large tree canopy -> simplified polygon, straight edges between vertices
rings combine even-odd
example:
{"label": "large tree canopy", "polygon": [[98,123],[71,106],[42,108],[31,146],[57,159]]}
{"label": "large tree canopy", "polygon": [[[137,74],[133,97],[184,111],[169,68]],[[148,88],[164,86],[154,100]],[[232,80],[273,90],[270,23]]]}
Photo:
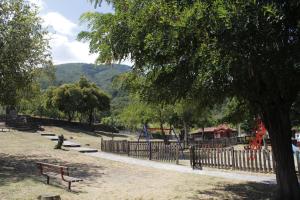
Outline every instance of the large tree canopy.
{"label": "large tree canopy", "polygon": [[[79,33],[79,39],[90,40],[90,50],[99,54],[98,62],[108,62],[130,58],[135,62],[134,69],[142,71],[147,79],[147,83],[158,92],[161,100],[178,100],[187,96],[199,99],[204,102],[217,101],[226,97],[230,96],[247,102],[252,110],[261,117],[269,132],[276,163],[276,175],[279,188],[279,199],[300,199],[299,184],[295,172],[291,147],[291,123],[289,118],[292,105],[300,89],[300,2],[296,0],[285,1],[259,0],[243,0],[239,1],[227,0],[175,0],[171,1],[161,0],[134,0],[130,1],[110,0],[115,9],[115,14],[86,13],[81,18],[87,22],[91,31]],[[95,0],[96,5],[102,1]]]}
{"label": "large tree canopy", "polygon": [[76,113],[80,113],[82,115],[87,115],[89,124],[91,125],[93,121],[94,113],[96,111],[108,111],[110,108],[110,99],[107,94],[106,94],[99,88],[93,83],[90,83],[86,78],[82,77],[77,83],[71,84],[65,84],[58,87],[49,91],[47,105],[50,108],[54,107],[63,112],[68,116],[68,120],[70,121],[74,118]]}
{"label": "large tree canopy", "polygon": [[1,0],[0,3],[0,104],[9,105],[15,105],[17,98],[17,90],[24,88],[31,82],[34,73],[32,69],[50,64],[50,57],[48,53],[48,41],[45,39],[46,31],[42,28],[40,19],[37,15],[37,11],[27,3],[21,0]]}

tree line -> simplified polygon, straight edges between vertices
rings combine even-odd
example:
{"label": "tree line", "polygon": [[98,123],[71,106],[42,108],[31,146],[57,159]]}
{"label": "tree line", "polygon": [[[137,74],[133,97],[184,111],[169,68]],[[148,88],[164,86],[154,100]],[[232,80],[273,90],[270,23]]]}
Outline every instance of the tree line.
{"label": "tree line", "polygon": [[[197,110],[201,116],[224,102],[228,105],[225,111],[227,118],[237,122],[244,115],[260,117],[268,130],[276,165],[276,176],[278,187],[278,199],[300,199],[300,191],[293,161],[291,145],[291,128],[293,123],[297,123],[294,117],[299,116],[300,76],[300,3],[296,0],[287,1],[263,0],[258,1],[198,0],[194,1],[136,0],[129,1],[107,0],[114,8],[116,12],[104,14],[88,12],[82,16],[82,20],[88,23],[89,30],[80,33],[77,39],[90,41],[90,51],[99,55],[97,62],[104,63],[116,62],[129,58],[134,62],[133,73],[125,78],[124,89],[129,90],[132,96],[131,100],[122,111],[115,110],[113,114],[128,123],[137,119],[126,117],[126,112],[140,113],[139,121],[148,122],[158,116],[156,121],[160,126],[167,120],[170,104],[176,112],[178,118],[190,117]],[[84,117],[90,124],[95,113],[108,108],[109,98],[92,84],[82,79],[78,83],[64,85],[41,92],[38,86],[32,84],[36,70],[42,66],[46,68],[51,66],[48,42],[45,38],[47,32],[41,25],[41,20],[34,9],[25,1],[18,0],[14,1],[0,1],[0,103],[7,106],[25,105],[23,96],[29,96],[35,91],[42,94],[36,96],[40,101],[31,101],[31,105],[36,105],[35,110],[47,111],[49,115],[62,115],[70,120]],[[89,0],[97,5],[101,4],[102,0]],[[153,115],[144,115],[153,111]]]}
{"label": "tree line", "polygon": [[100,120],[103,115],[105,116],[105,112],[110,111],[110,97],[93,83],[89,82],[85,77],[81,77],[79,81],[75,83],[71,84],[64,84],[60,86],[56,87],[52,86],[45,91],[41,91],[38,84],[33,84],[31,90],[31,94],[29,97],[25,97],[21,99],[18,105],[18,109],[21,113],[40,116],[62,119],[67,119],[68,121],[77,120],[81,122],[86,122],[91,125],[96,119]]}
{"label": "tree line", "polygon": [[[300,11],[300,2],[296,0],[287,1],[265,0],[243,0],[239,1],[217,0],[174,1],[156,0],[135,0],[129,1],[105,0],[114,6],[115,12],[107,14],[92,12],[87,13],[82,16],[82,20],[86,21],[90,30],[79,33],[79,39],[90,41],[90,50],[99,55],[97,60],[101,62],[109,62],[130,59],[135,63],[133,67],[135,71],[146,79],[144,97],[149,100],[158,100],[164,103],[172,103],[191,98],[202,104],[208,104],[222,101],[228,98],[236,98],[262,119],[270,135],[272,148],[276,164],[276,175],[278,187],[278,199],[300,199],[300,190],[293,160],[291,144],[291,135],[292,122],[290,116],[300,92]],[[102,0],[91,0],[96,6],[101,5]]]}

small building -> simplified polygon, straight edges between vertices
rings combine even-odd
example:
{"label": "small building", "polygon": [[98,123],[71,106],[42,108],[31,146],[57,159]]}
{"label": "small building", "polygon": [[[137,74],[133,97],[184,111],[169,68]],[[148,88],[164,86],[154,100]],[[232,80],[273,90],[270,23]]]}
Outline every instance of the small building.
{"label": "small building", "polygon": [[236,137],[237,135],[237,130],[235,129],[230,128],[228,125],[223,124],[216,127],[206,127],[203,129],[201,128],[190,132],[190,139],[194,141],[200,141],[216,139],[225,138]]}

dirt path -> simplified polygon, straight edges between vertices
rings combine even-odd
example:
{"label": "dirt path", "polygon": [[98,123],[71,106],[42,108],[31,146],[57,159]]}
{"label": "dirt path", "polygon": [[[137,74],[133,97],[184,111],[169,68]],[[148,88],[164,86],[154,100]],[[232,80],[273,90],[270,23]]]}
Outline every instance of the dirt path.
{"label": "dirt path", "polygon": [[[17,132],[13,131],[5,134],[0,134],[0,200],[31,200],[35,199],[42,194],[59,194],[63,200],[159,200],[172,200],[176,199],[180,200],[225,199],[265,199],[269,198],[273,195],[275,188],[273,185],[239,180],[232,178],[231,179],[191,173],[183,173],[176,170],[183,167],[174,165],[175,170],[162,170],[172,168],[170,164],[160,163],[133,159],[120,156],[102,153],[97,155],[102,157],[91,156],[67,149],[59,150],[54,149],[55,143],[47,139],[42,137],[37,133]],[[37,162],[44,162],[68,166],[70,167],[72,176],[84,179],[84,181],[73,185],[72,192],[66,191],[66,184],[59,179],[50,181],[50,185],[45,184],[45,177],[41,177],[35,163]],[[71,137],[82,144],[89,144],[99,148],[99,144],[96,137],[79,132],[74,133],[71,131],[55,128],[55,134],[65,133],[68,134],[68,139]],[[123,162],[116,160],[121,158],[127,160]],[[144,163],[143,165],[134,164],[135,162]],[[187,167],[186,170],[192,170]]]}
{"label": "dirt path", "polygon": [[254,174],[250,175],[242,172],[238,173],[234,172],[228,172],[213,170],[209,170],[205,169],[201,170],[194,170],[190,167],[172,164],[158,162],[138,159],[133,158],[109,153],[102,152],[99,152],[95,153],[89,153],[85,154],[88,155],[104,159],[136,165],[147,167],[164,170],[174,171],[182,173],[184,173],[202,175],[210,176],[234,180],[246,181],[257,182],[267,184],[276,184],[276,179],[275,175]]}
{"label": "dirt path", "polygon": [[[276,179],[275,175],[269,175],[261,174],[245,172],[233,171],[231,172],[218,169],[218,170],[210,168],[205,168],[201,170],[194,170],[189,166],[185,166],[166,163],[152,161],[133,158],[125,156],[120,156],[120,155],[102,152],[98,152],[94,153],[85,153],[88,155],[109,160],[124,163],[147,167],[163,170],[176,171],[176,172],[192,174],[203,175],[222,178],[233,180],[246,181],[256,182],[260,183],[269,184],[276,184]],[[82,140],[82,134],[77,134],[78,139]],[[72,151],[77,148],[71,148]],[[71,135],[68,132],[67,135]],[[96,146],[95,144],[92,146]],[[79,141],[74,141],[77,142]]]}
{"label": "dirt path", "polygon": [[[218,170],[210,168],[205,168],[202,170],[192,170],[190,166],[186,166],[171,164],[139,159],[107,153],[101,152],[95,153],[88,153],[85,155],[90,155],[95,157],[107,159],[113,161],[136,165],[158,169],[173,171],[184,173],[202,175],[223,178],[232,180],[248,181],[269,184],[276,184],[276,179],[275,175],[269,175],[261,174],[245,172],[233,171],[235,172],[226,171],[218,169]],[[98,138],[95,143],[95,136],[84,135],[81,133],[75,133],[64,131],[63,132],[66,136],[71,137],[75,139],[74,141],[78,143],[84,143],[82,144],[89,143],[93,145],[90,145],[96,148],[99,148],[99,142]],[[62,133],[62,131],[63,130],[53,127],[49,130]]]}

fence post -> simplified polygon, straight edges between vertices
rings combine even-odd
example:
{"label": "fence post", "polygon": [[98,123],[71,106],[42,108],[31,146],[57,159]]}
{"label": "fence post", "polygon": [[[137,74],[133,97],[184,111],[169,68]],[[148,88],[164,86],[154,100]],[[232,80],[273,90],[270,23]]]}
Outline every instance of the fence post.
{"label": "fence post", "polygon": [[232,154],[231,152],[232,164],[232,169],[235,169],[235,161],[234,148],[233,147],[231,148]]}
{"label": "fence post", "polygon": [[268,150],[266,150],[267,157],[268,171],[269,172],[273,171],[272,170],[272,168],[270,158],[270,151]]}
{"label": "fence post", "polygon": [[276,163],[273,151],[271,153],[272,158],[273,172],[274,173],[276,174],[277,168],[277,163]]}
{"label": "fence post", "polygon": [[150,140],[149,145],[149,160],[152,160],[152,142]]}
{"label": "fence post", "polygon": [[193,170],[195,167],[195,147],[194,146],[190,146],[190,164]]}
{"label": "fence post", "polygon": [[101,152],[102,150],[103,152],[102,148],[103,150],[103,138],[101,136],[100,141]]}
{"label": "fence post", "polygon": [[127,153],[129,157],[130,155],[130,141],[127,141]]}
{"label": "fence post", "polygon": [[258,151],[259,155],[258,153],[259,165],[259,171],[262,172],[263,172],[262,161],[261,150]]}
{"label": "fence post", "polygon": [[296,151],[296,156],[298,171],[299,176],[300,174],[300,152],[298,151]]}
{"label": "fence post", "polygon": [[179,162],[179,146],[177,144],[176,149],[176,163],[178,166]]}

